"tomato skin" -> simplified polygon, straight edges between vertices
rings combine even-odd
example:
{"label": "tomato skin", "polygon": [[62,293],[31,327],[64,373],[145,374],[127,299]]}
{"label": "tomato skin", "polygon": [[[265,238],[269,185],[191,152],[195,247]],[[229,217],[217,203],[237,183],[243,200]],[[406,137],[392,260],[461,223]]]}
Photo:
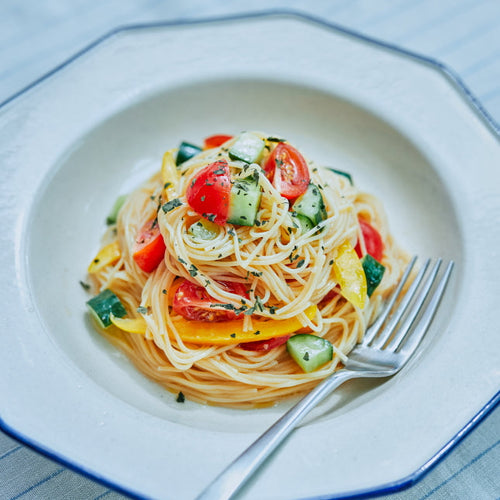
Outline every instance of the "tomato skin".
{"label": "tomato skin", "polygon": [[145,272],[151,272],[155,270],[163,259],[165,253],[166,247],[158,225],[157,218],[152,221],[149,221],[139,230],[133,250],[133,258],[137,265]]}
{"label": "tomato skin", "polygon": [[227,141],[233,138],[233,136],[231,135],[217,134],[218,135],[213,135],[208,137],[204,139],[204,145],[203,149],[210,149],[214,148],[219,147]]}
{"label": "tomato skin", "polygon": [[286,343],[292,334],[288,335],[277,337],[266,340],[264,340],[253,342],[240,343],[239,346],[243,349],[249,351],[267,351],[271,349],[275,348]]}
{"label": "tomato skin", "polygon": [[191,208],[203,217],[219,225],[224,225],[228,217],[229,202],[231,186],[229,168],[228,163],[224,160],[219,160],[203,168],[192,180],[186,191],[186,195],[187,201]]}
{"label": "tomato skin", "polygon": [[[360,228],[362,233],[365,244],[366,252],[370,255],[376,260],[380,262],[382,260],[384,249],[384,244],[381,236],[379,232],[370,224],[363,219],[359,219]],[[355,248],[357,254],[360,259],[363,256],[359,240]]]}
{"label": "tomato skin", "polygon": [[268,178],[272,181],[275,188],[279,191],[281,195],[290,200],[295,199],[306,191],[310,181],[310,175],[308,166],[306,161],[299,151],[289,144],[281,141],[274,149],[265,164],[264,169]]}
{"label": "tomato skin", "polygon": [[[180,315],[189,320],[215,322],[232,320],[243,317],[232,310],[211,306],[219,303],[209,295],[205,288],[186,279],[178,287],[174,295],[172,306],[175,313]],[[244,284],[231,282],[219,281],[217,283],[229,292],[248,298],[247,288]]]}

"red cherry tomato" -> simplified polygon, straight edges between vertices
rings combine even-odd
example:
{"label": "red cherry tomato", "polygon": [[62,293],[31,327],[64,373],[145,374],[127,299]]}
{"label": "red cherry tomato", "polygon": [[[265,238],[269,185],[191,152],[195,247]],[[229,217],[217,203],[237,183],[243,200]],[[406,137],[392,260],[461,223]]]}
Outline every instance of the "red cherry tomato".
{"label": "red cherry tomato", "polygon": [[310,175],[307,163],[301,153],[288,143],[281,142],[275,148],[264,165],[264,169],[267,175],[281,195],[288,199],[295,199],[306,191],[310,181]]}
{"label": "red cherry tomato", "polygon": [[229,167],[225,160],[221,160],[213,163],[202,169],[193,179],[187,189],[186,194],[187,201],[191,208],[203,217],[222,226],[227,221],[229,205],[229,199],[231,187]]}
{"label": "red cherry tomato", "polygon": [[[225,321],[243,317],[233,310],[215,306],[220,303],[210,296],[204,287],[193,283],[188,280],[184,280],[178,287],[174,295],[172,306],[175,313],[180,315],[189,320],[208,321]],[[248,298],[246,286],[241,283],[218,281],[219,285],[229,292]]]}
{"label": "red cherry tomato", "polygon": [[204,149],[210,149],[214,148],[219,147],[227,141],[233,138],[234,137],[230,135],[226,135],[220,134],[218,135],[213,135],[208,137],[204,139]]}
{"label": "red cherry tomato", "polygon": [[239,344],[239,346],[245,350],[252,351],[267,351],[274,348],[284,344],[292,335],[286,335],[284,336],[277,337],[270,339],[253,342],[248,342]]}
{"label": "red cherry tomato", "polygon": [[137,265],[145,272],[151,272],[155,270],[163,259],[166,248],[163,238],[160,232],[157,219],[156,218],[152,221],[148,221],[140,230],[136,239],[133,250],[133,258]]}
{"label": "red cherry tomato", "polygon": [[[383,256],[384,248],[384,244],[381,236],[379,232],[371,225],[367,222],[362,219],[359,220],[360,227],[365,244],[366,252],[370,255],[376,260],[380,262]],[[357,254],[360,258],[363,256],[359,240],[355,248]]]}

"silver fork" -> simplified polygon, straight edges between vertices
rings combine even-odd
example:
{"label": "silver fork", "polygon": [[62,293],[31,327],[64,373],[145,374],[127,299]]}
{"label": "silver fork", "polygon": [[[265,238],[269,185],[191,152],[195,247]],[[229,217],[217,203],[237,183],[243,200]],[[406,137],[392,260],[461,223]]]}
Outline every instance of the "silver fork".
{"label": "silver fork", "polygon": [[417,349],[432,319],[442,297],[454,264],[452,260],[438,279],[442,260],[438,259],[429,271],[430,259],[425,262],[396,306],[395,305],[408,279],[417,259],[415,256],[406,269],[398,285],[378,318],[366,332],[362,343],[352,350],[342,369],[334,373],[319,384],[275,423],[213,480],[197,498],[197,500],[228,500],[233,496],[267,458],[313,408],[344,382],[353,378],[372,377],[389,377],[397,373],[409,360]]}

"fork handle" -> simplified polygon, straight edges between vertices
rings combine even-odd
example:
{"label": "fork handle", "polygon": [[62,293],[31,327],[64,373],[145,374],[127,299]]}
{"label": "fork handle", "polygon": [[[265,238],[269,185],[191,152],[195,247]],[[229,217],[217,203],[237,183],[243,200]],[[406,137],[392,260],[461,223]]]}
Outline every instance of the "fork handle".
{"label": "fork handle", "polygon": [[264,461],[304,418],[311,410],[334,390],[344,382],[356,376],[356,372],[345,370],[339,370],[324,380],[289,410],[255,441],[239,456],[220,473],[195,500],[227,500],[231,498],[259,467]]}

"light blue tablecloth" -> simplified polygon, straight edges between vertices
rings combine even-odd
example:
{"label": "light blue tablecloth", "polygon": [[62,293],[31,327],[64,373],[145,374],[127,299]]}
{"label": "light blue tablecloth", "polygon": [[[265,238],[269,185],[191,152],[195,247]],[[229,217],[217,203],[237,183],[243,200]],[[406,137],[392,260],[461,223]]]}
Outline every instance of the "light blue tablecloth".
{"label": "light blue tablecloth", "polygon": [[[154,0],[41,0],[1,0],[0,5],[0,103],[15,94],[98,37],[121,25],[146,22],[220,16],[279,8],[295,9],[439,60],[457,73],[496,123],[500,124],[500,0],[321,0],[306,2],[294,1],[254,0],[250,2],[239,0],[214,1],[192,0],[178,2]],[[404,491],[384,497],[392,499],[500,499],[500,408],[496,408],[477,427],[416,485]],[[72,499],[91,500],[124,498],[117,493],[53,462],[0,433],[0,499]]]}

